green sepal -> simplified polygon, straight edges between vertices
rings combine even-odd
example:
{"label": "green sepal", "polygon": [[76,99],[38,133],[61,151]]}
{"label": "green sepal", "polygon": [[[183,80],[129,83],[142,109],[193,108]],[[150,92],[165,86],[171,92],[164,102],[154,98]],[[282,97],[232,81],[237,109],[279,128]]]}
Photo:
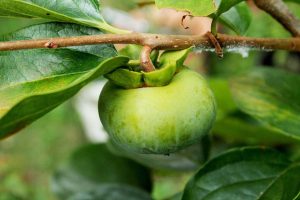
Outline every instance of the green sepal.
{"label": "green sepal", "polygon": [[160,57],[158,70],[151,72],[142,72],[144,75],[144,81],[146,86],[154,87],[167,85],[172,79],[176,72],[177,71],[182,67],[185,60],[188,54],[191,50],[192,48],[182,50],[178,51],[165,51]]}
{"label": "green sepal", "polygon": [[150,58],[152,62],[155,66],[158,64],[159,52],[158,50],[153,50],[150,55]]}
{"label": "green sepal", "polygon": [[128,70],[128,69],[119,68],[111,73],[105,75],[105,77],[109,79],[111,81],[116,85],[123,87],[127,89],[134,88],[138,88],[143,86],[143,77],[142,73]]}
{"label": "green sepal", "polygon": [[164,65],[166,66],[162,66],[162,68],[158,70],[146,73],[147,72],[142,72],[143,74],[143,79],[145,83],[146,86],[155,87],[159,86],[163,86],[169,84],[173,77],[175,73],[177,68],[176,65]]}
{"label": "green sepal", "polygon": [[164,66],[169,65],[175,65],[177,68],[177,70],[182,67],[185,60],[187,56],[192,49],[194,47],[191,47],[183,50],[177,51],[171,50],[173,51],[166,51],[161,55],[159,60],[160,64],[160,65]]}
{"label": "green sepal", "polygon": [[[109,79],[113,84],[120,86],[127,89],[143,87],[157,87],[164,86],[169,84],[173,78],[176,72],[177,72],[183,68],[183,64],[188,54],[192,48],[182,50],[178,51],[166,51],[161,55],[159,60],[158,66],[155,71],[150,72],[134,71],[140,67],[135,65],[135,60],[129,61],[127,65],[123,66],[110,73],[106,74],[105,77]],[[155,60],[157,60],[158,52],[152,54]]]}

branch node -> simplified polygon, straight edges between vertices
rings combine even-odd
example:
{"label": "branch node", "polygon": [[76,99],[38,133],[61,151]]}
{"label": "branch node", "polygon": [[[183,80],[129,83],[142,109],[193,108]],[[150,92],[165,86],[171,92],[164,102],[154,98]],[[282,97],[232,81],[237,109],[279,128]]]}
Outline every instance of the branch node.
{"label": "branch node", "polygon": [[215,52],[219,58],[223,58],[224,54],[223,55],[223,50],[218,40],[211,32],[207,32],[205,35],[208,37],[211,43],[215,48]]}
{"label": "branch node", "polygon": [[47,48],[53,49],[54,48],[58,48],[58,45],[56,44],[52,41],[47,41],[49,42],[45,43],[44,47]]}
{"label": "branch node", "polygon": [[152,53],[152,48],[149,46],[144,46],[141,52],[140,58],[141,62],[141,66],[144,72],[150,72],[155,70],[155,66],[154,66],[150,57],[151,51]]}

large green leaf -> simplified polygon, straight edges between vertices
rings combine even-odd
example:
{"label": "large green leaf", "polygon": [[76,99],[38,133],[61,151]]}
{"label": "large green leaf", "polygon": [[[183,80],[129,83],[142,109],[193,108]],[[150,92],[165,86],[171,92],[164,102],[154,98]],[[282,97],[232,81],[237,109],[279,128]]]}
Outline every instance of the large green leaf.
{"label": "large green leaf", "polygon": [[231,82],[231,88],[233,96],[238,106],[241,110],[257,119],[264,125],[281,133],[296,139],[300,140],[300,92],[299,88],[300,82],[300,76],[282,70],[265,68],[256,68],[245,75],[234,78]]}
{"label": "large green leaf", "polygon": [[245,2],[243,2],[233,7],[229,10],[221,15],[220,17],[220,21],[235,32],[236,33],[240,35],[242,35],[246,34],[247,31],[251,24],[252,20],[252,15],[250,10],[248,6]]}
{"label": "large green leaf", "polygon": [[114,28],[106,23],[100,13],[98,0],[62,0],[58,1],[46,0],[0,0],[0,11],[1,15],[14,16],[20,17],[21,16],[25,16],[29,18],[34,18],[34,17],[46,19],[63,22],[68,22],[77,23],[98,28],[111,32],[120,32],[120,30]]}
{"label": "large green leaf", "polygon": [[217,120],[213,127],[212,132],[215,135],[222,138],[228,143],[248,144],[253,145],[278,145],[289,144],[297,142],[293,139],[268,128],[263,126],[250,116],[246,114],[239,111],[233,99],[232,95],[230,91],[229,83],[228,79],[220,78],[211,78],[209,82],[217,103]]}
{"label": "large green leaf", "polygon": [[218,7],[218,11],[217,9],[216,15],[219,16],[223,13],[227,12],[229,10],[233,7],[241,2],[246,1],[244,0],[216,0],[216,2],[217,2],[219,6]]}
{"label": "large green leaf", "polygon": [[300,190],[300,165],[292,165],[283,154],[266,148],[242,148],[229,151],[213,159],[203,166],[189,182],[184,190],[183,200],[216,200],[223,199],[246,200],[265,200],[272,199],[291,200],[296,197]]}
{"label": "large green leaf", "polygon": [[253,120],[245,119],[241,116],[228,116],[216,122],[212,130],[213,134],[222,138],[228,143],[233,143],[253,145],[275,145],[294,144],[295,140],[292,139],[275,131],[270,130]]}
{"label": "large green leaf", "polygon": [[108,184],[104,184],[99,187],[87,192],[78,193],[67,199],[70,200],[126,200],[151,200],[151,199],[150,195],[143,191],[136,188],[131,187],[127,185]]}
{"label": "large green leaf", "polygon": [[267,190],[258,197],[258,200],[281,199],[279,200],[299,200],[300,196],[300,164],[295,164],[288,168],[276,177],[268,187]]}
{"label": "large green leaf", "polygon": [[147,191],[151,191],[151,183],[149,170],[133,161],[113,154],[107,149],[105,144],[96,144],[94,145],[88,145],[80,148],[73,153],[67,165],[60,169],[54,174],[53,181],[53,188],[55,193],[62,199],[66,199],[74,194],[78,192],[84,192],[102,187],[101,184],[121,184],[133,186]]}
{"label": "large green leaf", "polygon": [[10,33],[26,27],[33,25],[40,24],[48,22],[50,22],[50,20],[38,18],[26,18],[16,17],[4,16],[0,16],[0,27],[6,27],[4,28],[0,28],[0,35],[2,35]]}
{"label": "large green leaf", "polygon": [[[86,84],[93,79],[114,69],[128,62],[128,58],[124,57],[116,57],[116,52],[112,45],[98,45],[94,46],[73,47],[58,49],[46,49],[0,52],[0,59],[0,138],[3,138],[21,129],[45,114],[75,94]],[[27,39],[35,39],[49,37],[59,37],[75,35],[102,34],[101,32],[94,29],[72,24],[50,23],[46,24],[32,26],[11,34],[0,37],[0,41],[5,41]]]}
{"label": "large green leaf", "polygon": [[242,2],[245,0],[221,0],[217,1],[219,4],[218,10],[214,16],[212,25],[212,29],[215,29],[216,24],[219,19],[223,24],[224,24],[237,33],[237,34],[244,35],[248,29],[251,23],[252,19],[251,11],[250,10],[247,4],[248,3]]}
{"label": "large green leaf", "polygon": [[155,4],[156,4],[158,8],[171,8],[182,11],[186,11],[195,16],[207,16],[215,12],[216,10],[214,0],[186,0],[182,1],[174,0],[155,0]]}

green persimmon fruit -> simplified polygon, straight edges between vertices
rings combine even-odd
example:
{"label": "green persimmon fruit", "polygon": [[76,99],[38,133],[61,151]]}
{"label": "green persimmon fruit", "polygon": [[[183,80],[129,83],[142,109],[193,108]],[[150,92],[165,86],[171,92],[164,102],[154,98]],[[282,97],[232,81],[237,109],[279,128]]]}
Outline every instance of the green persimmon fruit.
{"label": "green persimmon fruit", "polygon": [[172,76],[171,80],[162,86],[150,87],[144,86],[136,88],[125,88],[115,84],[113,81],[108,81],[104,87],[99,98],[99,113],[101,122],[113,141],[127,149],[139,153],[145,153],[168,154],[184,148],[192,144],[199,142],[203,136],[209,132],[216,117],[216,107],[213,95],[204,78],[197,73],[182,66],[177,67],[177,71]]}

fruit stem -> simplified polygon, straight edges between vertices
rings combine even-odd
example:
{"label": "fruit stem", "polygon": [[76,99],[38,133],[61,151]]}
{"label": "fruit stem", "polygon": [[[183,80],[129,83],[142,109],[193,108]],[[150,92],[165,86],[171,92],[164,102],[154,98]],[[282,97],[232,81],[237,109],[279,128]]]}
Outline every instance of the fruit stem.
{"label": "fruit stem", "polygon": [[146,45],[147,46],[144,46],[141,52],[140,57],[142,70],[145,72],[150,72],[155,70],[155,66],[154,66],[150,57],[151,51],[152,53],[152,49],[151,47]]}

